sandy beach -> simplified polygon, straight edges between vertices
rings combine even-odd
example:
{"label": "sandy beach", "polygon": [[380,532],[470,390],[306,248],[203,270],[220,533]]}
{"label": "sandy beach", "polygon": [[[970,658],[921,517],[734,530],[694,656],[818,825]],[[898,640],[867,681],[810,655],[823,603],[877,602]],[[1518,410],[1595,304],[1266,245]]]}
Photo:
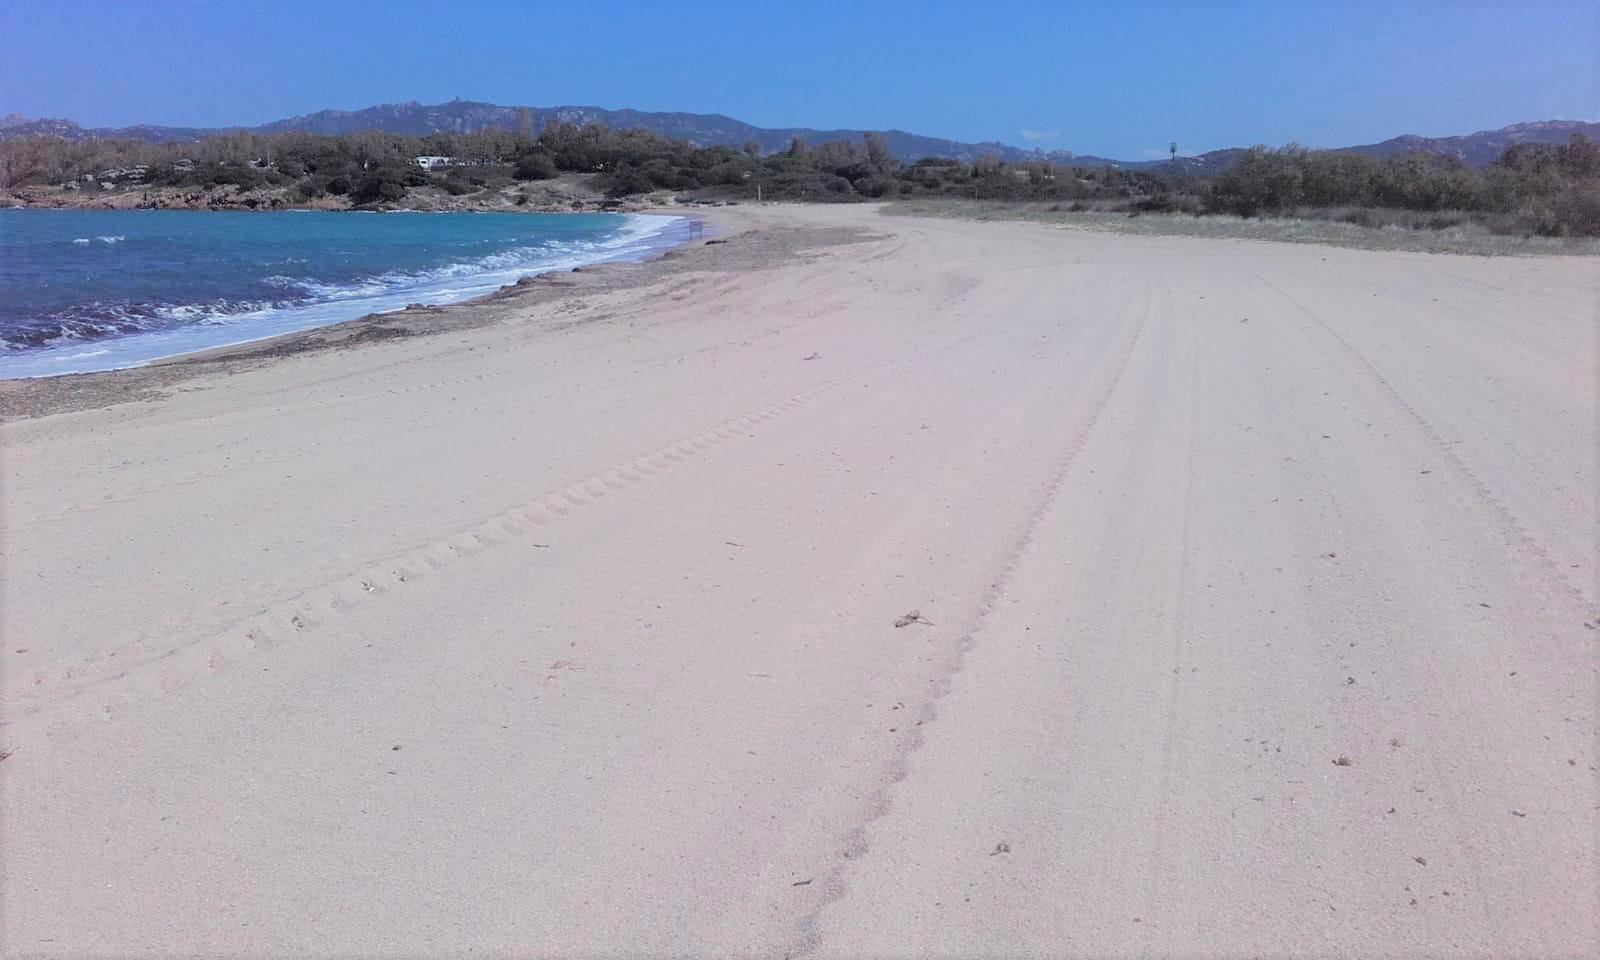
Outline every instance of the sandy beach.
{"label": "sandy beach", "polygon": [[532,282],[487,303],[406,312],[126,373],[0,385],[4,474],[0,932],[7,955],[1008,956],[1593,956],[1600,952],[1600,633],[1596,259],[1447,256],[903,217],[847,206],[720,209],[721,238],[649,264],[610,266]]}

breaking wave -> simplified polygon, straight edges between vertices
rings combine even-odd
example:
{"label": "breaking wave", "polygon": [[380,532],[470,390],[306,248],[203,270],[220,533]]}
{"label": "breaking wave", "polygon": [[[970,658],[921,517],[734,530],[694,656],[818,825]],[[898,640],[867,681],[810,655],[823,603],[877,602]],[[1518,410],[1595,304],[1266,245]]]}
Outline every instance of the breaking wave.
{"label": "breaking wave", "polygon": [[[79,300],[57,309],[0,322],[0,379],[120,368],[195,350],[240,343],[401,308],[415,302],[442,304],[458,302],[491,292],[524,276],[609,261],[643,259],[686,239],[691,221],[681,217],[629,214],[617,228],[615,217],[604,221],[612,227],[583,235],[539,236],[537,228],[512,237],[454,240],[446,249],[457,251],[444,262],[417,268],[383,270],[332,280],[294,274],[325,264],[332,254],[277,256],[254,260],[260,267],[244,286],[246,295],[179,302],[158,296]],[[109,246],[126,240],[124,233],[71,238],[73,246]],[[464,256],[471,247],[500,246],[492,252]],[[172,293],[184,289],[179,272]],[[512,215],[535,227],[529,215]]]}

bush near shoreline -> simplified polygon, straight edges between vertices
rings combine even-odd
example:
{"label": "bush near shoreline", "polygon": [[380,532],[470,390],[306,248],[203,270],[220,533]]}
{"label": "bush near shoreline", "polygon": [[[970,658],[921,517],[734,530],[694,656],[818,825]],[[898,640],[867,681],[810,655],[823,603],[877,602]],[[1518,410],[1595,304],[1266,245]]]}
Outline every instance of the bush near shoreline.
{"label": "bush near shoreline", "polygon": [[[414,137],[369,131],[344,136],[227,134],[192,143],[160,145],[113,139],[77,142],[41,137],[0,143],[0,189],[39,187],[84,193],[172,188],[259,191],[273,196],[275,205],[402,206],[418,188],[435,189],[456,198],[490,197],[563,175],[582,174],[591,188],[615,199],[664,191],[692,200],[763,199],[814,202],[947,199],[1062,204],[1064,209],[1139,214],[1169,212],[1249,218],[1298,214],[1355,224],[1440,229],[1468,222],[1498,235],[1600,237],[1600,147],[1578,134],[1564,145],[1515,145],[1487,168],[1473,169],[1454,159],[1420,154],[1379,159],[1342,151],[1254,147],[1216,176],[1197,176],[1104,166],[1080,167],[1044,163],[1008,164],[989,157],[970,163],[932,157],[905,164],[891,156],[882,137],[869,133],[862,142],[828,142],[811,147],[797,138],[786,150],[764,155],[757,145],[701,147],[642,131],[554,123],[535,136],[499,130]],[[446,158],[430,169],[418,158]]]}

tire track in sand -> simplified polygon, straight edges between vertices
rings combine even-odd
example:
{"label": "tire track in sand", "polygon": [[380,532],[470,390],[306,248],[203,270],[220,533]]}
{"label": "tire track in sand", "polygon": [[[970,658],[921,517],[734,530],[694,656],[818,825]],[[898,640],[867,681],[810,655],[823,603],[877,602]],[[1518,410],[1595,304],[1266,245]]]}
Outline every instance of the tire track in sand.
{"label": "tire track in sand", "polygon": [[840,373],[812,387],[546,493],[407,550],[377,560],[267,606],[216,631],[176,642],[160,653],[148,654],[141,649],[165,637],[144,637],[111,652],[38,673],[0,729],[4,751],[41,736],[56,742],[73,739],[87,724],[116,720],[149,702],[278,647],[315,635],[319,626],[399,591],[407,584],[447,569],[462,559],[524,537],[547,524],[560,521],[615,492],[627,490],[731,440],[753,436],[755,430],[874,371],[915,360],[925,350],[913,349],[893,358],[867,357]]}
{"label": "tire track in sand", "polygon": [[729,440],[752,435],[754,429],[842,387],[915,362],[927,354],[962,343],[974,335],[971,321],[959,316],[937,326],[909,344],[887,343],[846,364],[815,386],[549,492],[536,493],[520,503],[404,551],[383,558],[263,607],[260,611],[189,639],[149,634],[129,639],[63,666],[60,662],[41,669],[17,696],[0,727],[0,751],[40,735],[56,741],[71,740],[88,724],[113,720],[201,678],[219,675],[236,663],[316,633],[316,626],[396,591],[406,583],[445,569],[461,559],[519,538],[549,522],[560,520],[612,492],[626,489]]}
{"label": "tire track in sand", "polygon": [[[53,512],[34,516],[13,525],[11,533],[25,532],[39,525],[71,520],[81,515],[119,506],[156,494],[205,484],[221,477],[257,471],[262,468],[297,462],[323,448],[337,449],[381,435],[434,429],[467,417],[500,417],[557,400],[577,398],[638,381],[642,372],[670,369],[683,360],[723,349],[721,344],[681,350],[627,367],[609,376],[568,383],[496,404],[439,405],[440,412],[430,419],[398,419],[374,433],[373,429],[349,430],[283,448],[273,453],[230,457],[211,470],[187,473],[176,479],[168,477],[117,487],[117,492],[100,498],[67,503]],[[399,389],[339,396],[339,404],[391,399],[425,390],[437,391],[489,382],[510,375],[528,376],[533,371],[556,368],[583,353],[576,351],[562,357],[517,368],[457,378],[442,379]],[[748,343],[779,335],[776,331],[747,336]],[[240,449],[244,445],[236,440],[230,447]],[[153,462],[141,462],[138,466],[152,466]]]}
{"label": "tire track in sand", "polygon": [[1375,384],[1386,398],[1408,418],[1440,455],[1473,489],[1477,501],[1508,537],[1535,566],[1546,574],[1555,593],[1574,601],[1585,623],[1594,617],[1593,600],[1579,584],[1573,582],[1549,551],[1510,509],[1506,506],[1438,431],[1390,382],[1365,356],[1357,350],[1323,318],[1280,286],[1258,273],[1253,273],[1257,280],[1274,291],[1300,313],[1317,324],[1368,380]]}
{"label": "tire track in sand", "polygon": [[967,654],[974,648],[995,605],[1005,593],[1017,568],[1030,551],[1043,517],[1071,477],[1073,466],[1121,383],[1142,334],[1151,306],[1151,288],[1146,284],[1130,330],[1103,383],[1048,473],[1036,501],[1020,523],[1016,539],[1001,557],[993,577],[960,628],[925,675],[926,697],[906,709],[913,731],[898,743],[877,772],[882,784],[867,794],[855,823],[841,835],[834,866],[815,881],[816,898],[810,911],[801,917],[784,956],[794,958],[812,955],[821,945],[821,920],[829,907],[849,895],[849,874],[854,863],[872,852],[872,824],[891,813],[895,789],[907,778],[916,754],[926,742],[925,729],[940,717],[939,704],[953,689],[956,678],[964,667]]}

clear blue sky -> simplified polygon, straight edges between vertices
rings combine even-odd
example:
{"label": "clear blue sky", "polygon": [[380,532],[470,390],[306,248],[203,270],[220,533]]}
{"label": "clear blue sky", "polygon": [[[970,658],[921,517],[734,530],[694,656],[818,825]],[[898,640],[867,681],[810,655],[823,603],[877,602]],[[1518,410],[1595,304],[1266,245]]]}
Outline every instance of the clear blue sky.
{"label": "clear blue sky", "polygon": [[1596,119],[1600,20],[1596,2],[1245,2],[1093,3],[1045,2],[740,2],[360,2],[281,0],[215,3],[11,0],[0,5],[0,112],[63,117],[89,125],[161,124],[207,126],[257,123],[325,108],[355,109],[381,102],[462,98],[509,104],[574,104],[722,113],[764,126],[898,128],[964,140],[990,139],[1132,159],[1176,139],[1185,153],[1258,142],[1332,146],[1380,140],[1404,132],[1444,136],[1534,119]]}

